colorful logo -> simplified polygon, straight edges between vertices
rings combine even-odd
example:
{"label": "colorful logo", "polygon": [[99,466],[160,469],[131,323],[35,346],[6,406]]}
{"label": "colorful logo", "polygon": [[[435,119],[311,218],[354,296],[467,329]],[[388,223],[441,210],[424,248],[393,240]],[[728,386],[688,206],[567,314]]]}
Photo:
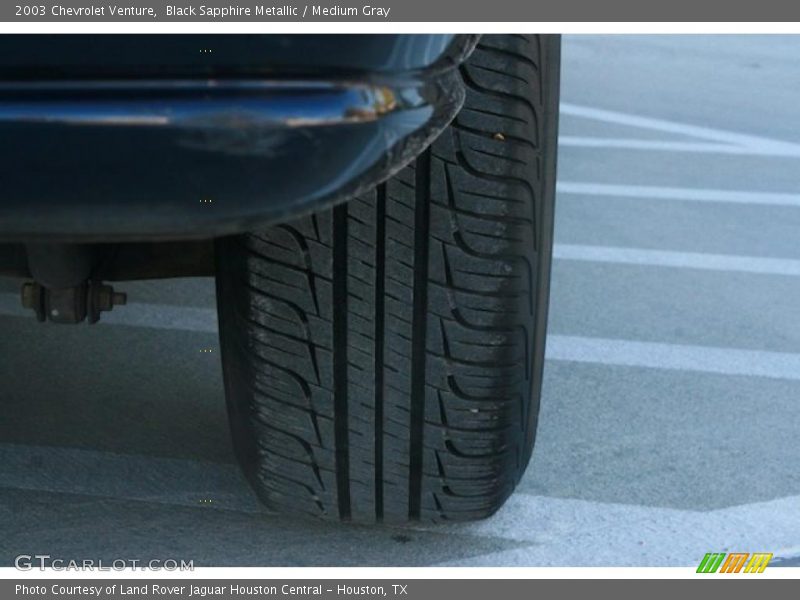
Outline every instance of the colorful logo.
{"label": "colorful logo", "polygon": [[706,553],[695,572],[700,573],[738,573],[743,571],[745,573],[763,573],[773,556],[773,553]]}

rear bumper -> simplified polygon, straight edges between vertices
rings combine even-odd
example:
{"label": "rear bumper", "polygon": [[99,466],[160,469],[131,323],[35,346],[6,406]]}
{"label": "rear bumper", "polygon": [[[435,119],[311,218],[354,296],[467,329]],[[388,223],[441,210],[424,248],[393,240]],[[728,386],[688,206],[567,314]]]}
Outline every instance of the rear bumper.
{"label": "rear bumper", "polygon": [[[143,79],[119,71],[112,78],[99,78],[83,71],[80,80],[64,65],[48,71],[50,79],[16,79],[0,82],[0,239],[84,242],[215,237],[249,230],[350,197],[388,177],[421,151],[451,120],[463,101],[463,89],[455,69],[473,43],[468,36],[405,36],[400,54],[384,50],[380,64],[318,68],[325,61],[309,56],[305,67],[273,61],[269,69],[218,66],[203,75],[187,67],[174,67],[180,78],[150,72]],[[409,48],[418,47],[423,59],[410,60]],[[398,36],[386,36],[386,44],[397,44]],[[374,49],[379,42],[374,36],[366,36]],[[31,65],[31,74],[47,67]]]}

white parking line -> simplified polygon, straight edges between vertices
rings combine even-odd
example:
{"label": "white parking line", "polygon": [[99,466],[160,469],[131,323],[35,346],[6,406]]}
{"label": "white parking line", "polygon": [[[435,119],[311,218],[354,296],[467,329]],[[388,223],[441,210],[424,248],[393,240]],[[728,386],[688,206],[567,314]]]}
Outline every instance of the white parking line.
{"label": "white parking line", "polygon": [[[553,259],[560,260],[711,270],[789,276],[800,276],[800,260],[683,252],[622,247],[568,244],[554,244]],[[98,322],[106,324],[212,333],[218,332],[216,309],[187,306],[141,303],[131,303],[104,314]],[[27,317],[33,317],[32,311],[22,308],[18,294],[0,292],[0,315]]]}
{"label": "white parking line", "polygon": [[[764,155],[768,153],[761,151],[755,152],[749,147],[710,143],[651,140],[627,138],[587,137],[560,135],[558,142],[560,147],[572,147],[618,149],[666,151],[688,153],[747,155]],[[767,154],[773,156],[786,156],[785,151],[777,154],[772,153]]]}
{"label": "white parking line", "polygon": [[560,109],[561,114],[621,125],[696,138],[704,142],[624,139],[615,138],[562,136],[559,141],[564,145],[596,147],[665,150],[688,152],[743,154],[766,156],[800,157],[800,144],[758,136],[699,126],[662,119],[653,118],[561,102]]}
{"label": "white parking line", "polygon": [[564,260],[635,265],[682,268],[719,271],[726,271],[789,276],[800,276],[800,260],[790,259],[672,251],[608,246],[567,244],[555,244],[553,252],[553,259]]}
{"label": "white parking line", "polygon": [[131,306],[133,310],[127,311],[125,306],[117,308],[112,312],[104,313],[100,321],[101,323],[189,331],[217,334],[217,309],[186,306],[139,303],[133,303]]}
{"label": "white parking line", "polygon": [[552,360],[599,364],[711,373],[739,376],[762,377],[789,380],[800,380],[800,354],[778,352],[637,341],[550,334],[547,339],[546,358]]}
{"label": "white parking line", "polygon": [[[547,343],[547,359],[552,360],[691,371],[800,380],[800,354],[696,346],[550,334]],[[113,319],[104,319],[99,323],[118,324],[140,327],[217,333],[217,312],[212,309],[151,304],[131,304],[109,314]],[[18,299],[10,294],[0,294],[0,314],[10,314],[14,316],[32,316],[16,305]]]}
{"label": "white parking line", "polygon": [[559,195],[570,195],[633,198],[649,200],[666,200],[744,204],[800,207],[800,192],[794,193],[763,192],[655,186],[629,185],[621,185],[591,182],[560,181],[557,185],[557,191]]}

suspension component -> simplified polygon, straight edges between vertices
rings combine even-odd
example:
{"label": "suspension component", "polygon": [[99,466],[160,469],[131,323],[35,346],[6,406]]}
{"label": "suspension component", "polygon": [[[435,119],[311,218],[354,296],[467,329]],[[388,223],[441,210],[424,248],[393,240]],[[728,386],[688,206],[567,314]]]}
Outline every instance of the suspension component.
{"label": "suspension component", "polygon": [[87,281],[76,286],[65,288],[47,288],[36,282],[27,282],[22,286],[21,299],[23,307],[34,310],[38,321],[43,322],[48,320],[55,323],[74,324],[82,322],[88,317],[89,323],[96,323],[103,312],[112,310],[114,306],[126,304],[127,298],[126,294],[114,291],[113,287],[97,281]]}

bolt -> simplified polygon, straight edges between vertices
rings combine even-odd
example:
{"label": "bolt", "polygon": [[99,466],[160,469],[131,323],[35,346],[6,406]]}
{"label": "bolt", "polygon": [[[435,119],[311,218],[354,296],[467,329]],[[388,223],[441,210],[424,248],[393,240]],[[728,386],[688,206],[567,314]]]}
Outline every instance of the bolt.
{"label": "bolt", "polygon": [[127,294],[122,292],[113,292],[111,296],[111,306],[120,305],[125,305],[127,302]]}
{"label": "bolt", "polygon": [[23,307],[29,309],[34,309],[35,283],[28,282],[28,283],[23,284],[21,292],[21,299]]}

